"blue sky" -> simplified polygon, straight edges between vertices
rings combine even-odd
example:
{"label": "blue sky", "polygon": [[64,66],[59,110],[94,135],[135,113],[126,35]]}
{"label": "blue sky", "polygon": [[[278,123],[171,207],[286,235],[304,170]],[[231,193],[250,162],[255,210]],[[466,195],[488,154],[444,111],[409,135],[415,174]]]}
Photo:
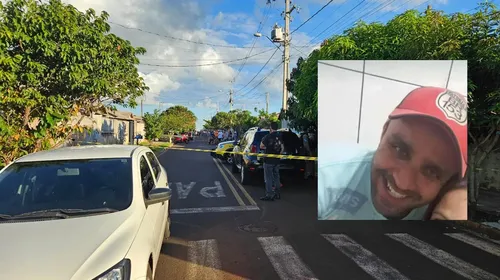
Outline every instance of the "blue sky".
{"label": "blue sky", "polygon": [[[133,45],[146,47],[148,54],[140,57],[141,63],[138,68],[150,88],[144,98],[143,112],[151,112],[155,109],[165,109],[176,104],[186,106],[198,117],[197,128],[201,128],[204,120],[214,115],[217,110],[229,111],[229,89],[234,89],[234,109],[244,109],[265,108],[266,92],[270,95],[269,111],[276,112],[281,108],[282,78],[281,51],[277,51],[272,58],[275,48],[265,37],[256,38],[252,35],[259,30],[269,36],[274,24],[284,25],[281,15],[285,0],[272,1],[271,5],[266,5],[267,0],[109,0],[65,0],[81,10],[92,8],[99,12],[105,9],[110,15],[112,32],[131,41]],[[293,67],[299,56],[305,56],[326,38],[341,32],[360,19],[370,22],[375,21],[385,22],[405,10],[414,8],[423,11],[429,3],[433,8],[449,13],[469,11],[477,6],[477,2],[472,0],[336,0],[292,34],[291,63]],[[292,14],[291,30],[295,29],[325,4],[329,0],[297,0],[291,2],[300,8]],[[140,115],[140,106],[134,109],[119,108]],[[201,64],[217,64],[208,66],[194,66]],[[233,60],[240,60],[232,63],[225,63]]]}

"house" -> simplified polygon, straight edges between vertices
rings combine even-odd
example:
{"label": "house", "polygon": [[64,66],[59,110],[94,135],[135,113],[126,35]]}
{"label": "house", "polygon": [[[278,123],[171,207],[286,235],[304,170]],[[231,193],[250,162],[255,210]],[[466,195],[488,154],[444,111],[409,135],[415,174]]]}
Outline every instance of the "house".
{"label": "house", "polygon": [[108,110],[103,113],[94,113],[90,116],[84,116],[80,115],[73,117],[72,125],[78,124],[86,128],[85,132],[73,134],[72,141],[80,143],[85,142],[90,142],[106,144],[129,144],[134,143],[135,136],[139,134],[145,136],[145,124],[142,118],[130,112],[120,111],[114,111]]}

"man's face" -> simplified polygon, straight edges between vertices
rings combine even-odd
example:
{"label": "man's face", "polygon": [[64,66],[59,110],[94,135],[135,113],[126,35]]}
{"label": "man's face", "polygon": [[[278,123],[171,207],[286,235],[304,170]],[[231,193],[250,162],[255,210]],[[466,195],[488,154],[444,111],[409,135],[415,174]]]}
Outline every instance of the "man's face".
{"label": "man's face", "polygon": [[376,210],[387,218],[397,219],[404,218],[411,210],[428,204],[434,200],[440,190],[460,169],[460,160],[457,156],[455,148],[448,133],[438,124],[433,120],[421,117],[405,117],[390,121],[374,156],[372,167],[372,193],[373,203]]}

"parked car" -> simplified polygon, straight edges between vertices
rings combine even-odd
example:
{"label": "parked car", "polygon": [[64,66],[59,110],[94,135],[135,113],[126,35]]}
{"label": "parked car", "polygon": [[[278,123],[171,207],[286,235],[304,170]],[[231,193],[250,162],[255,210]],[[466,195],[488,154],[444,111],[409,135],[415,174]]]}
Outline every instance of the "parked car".
{"label": "parked car", "polygon": [[[256,176],[261,179],[263,178],[261,174],[255,174],[263,171],[263,157],[260,157],[252,155],[247,155],[233,154],[232,167],[232,173],[240,173],[240,180],[242,184],[250,184]],[[260,144],[265,135],[269,134],[269,130],[256,127],[248,130],[236,143],[233,149],[234,152],[263,153],[260,148]],[[282,155],[299,155],[301,143],[299,138],[294,132],[287,130],[278,130],[282,135],[283,143],[285,150]],[[305,161],[301,160],[294,160],[282,159],[279,167],[282,172],[290,172],[290,174],[295,174],[304,172],[305,165]]]}
{"label": "parked car", "polygon": [[168,186],[167,174],[152,151],[148,147],[129,145],[98,145],[64,148],[33,153],[16,160],[0,171],[0,231],[2,237],[0,241],[0,279],[49,279],[53,280],[84,279],[153,279],[163,241],[170,236],[170,204],[171,190]]}
{"label": "parked car", "polygon": [[217,146],[217,147],[213,149],[213,152],[211,152],[211,156],[215,158],[218,158],[223,160],[229,164],[232,164],[232,158],[233,160],[232,154],[226,153],[233,151],[235,141],[226,141],[224,142],[220,142]]}
{"label": "parked car", "polygon": [[173,139],[173,143],[175,144],[179,143],[183,143],[188,144],[189,142],[188,136],[185,134],[176,134],[178,135],[174,135]]}

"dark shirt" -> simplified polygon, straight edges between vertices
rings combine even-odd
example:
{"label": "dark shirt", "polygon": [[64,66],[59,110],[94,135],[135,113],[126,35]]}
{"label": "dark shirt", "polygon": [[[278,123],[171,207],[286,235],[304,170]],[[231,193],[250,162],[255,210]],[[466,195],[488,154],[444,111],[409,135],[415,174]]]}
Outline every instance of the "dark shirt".
{"label": "dark shirt", "polygon": [[[265,152],[265,154],[275,154],[277,153],[271,151],[270,147],[274,146],[277,139],[275,138],[279,138],[281,135],[276,131],[273,132],[264,136],[262,140],[262,144],[266,147]],[[266,157],[262,160],[267,164],[278,164],[280,163],[280,159],[278,158]]]}

